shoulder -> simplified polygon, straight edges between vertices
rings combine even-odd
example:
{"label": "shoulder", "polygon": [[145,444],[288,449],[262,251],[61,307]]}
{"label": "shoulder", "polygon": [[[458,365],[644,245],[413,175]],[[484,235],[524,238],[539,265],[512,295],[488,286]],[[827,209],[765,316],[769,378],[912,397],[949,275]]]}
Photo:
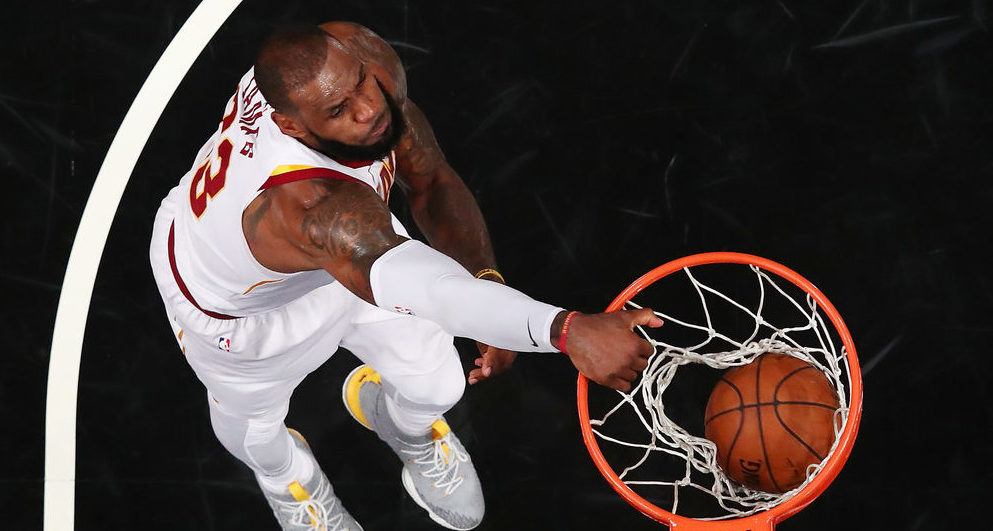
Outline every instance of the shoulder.
{"label": "shoulder", "polygon": [[352,22],[340,21],[332,21],[319,25],[322,29],[337,39],[371,68],[379,80],[397,101],[401,103],[406,100],[407,90],[405,73],[401,60],[393,48],[383,39],[367,27]]}
{"label": "shoulder", "polygon": [[325,156],[308,147],[296,139],[282,132],[270,113],[265,113],[259,120],[258,146],[256,152],[256,158],[261,165],[300,164],[321,165],[330,160]]}

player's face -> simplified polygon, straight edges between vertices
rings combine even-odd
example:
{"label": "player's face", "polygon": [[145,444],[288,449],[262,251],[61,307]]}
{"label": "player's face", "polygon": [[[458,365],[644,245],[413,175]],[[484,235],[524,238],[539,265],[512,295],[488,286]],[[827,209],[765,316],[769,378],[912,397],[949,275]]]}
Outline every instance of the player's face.
{"label": "player's face", "polygon": [[405,130],[405,124],[401,110],[393,98],[380,86],[381,90],[386,102],[389,116],[389,122],[384,132],[378,136],[379,139],[368,145],[356,145],[344,143],[321,135],[314,131],[309,131],[315,142],[315,149],[336,160],[355,161],[359,160],[366,161],[377,160],[383,158],[396,146]]}
{"label": "player's face", "polygon": [[369,73],[362,62],[330,45],[327,63],[316,78],[296,94],[299,121],[309,134],[309,143],[312,147],[337,160],[375,160],[385,156],[395,147],[405,128],[402,111],[375,76]]}

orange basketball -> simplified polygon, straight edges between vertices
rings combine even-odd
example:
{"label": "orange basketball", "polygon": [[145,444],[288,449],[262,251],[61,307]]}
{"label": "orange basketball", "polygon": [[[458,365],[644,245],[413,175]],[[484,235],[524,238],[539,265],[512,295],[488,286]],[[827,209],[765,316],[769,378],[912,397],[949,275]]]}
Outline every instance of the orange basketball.
{"label": "orange basketball", "polygon": [[786,492],[799,485],[806,479],[806,470],[809,465],[821,462],[827,455],[834,441],[834,416],[839,404],[837,392],[828,379],[817,367],[787,354],[769,353],[759,356],[751,364],[727,370],[712,392],[705,411],[705,435],[717,445],[718,463],[728,476],[750,488],[772,493]]}

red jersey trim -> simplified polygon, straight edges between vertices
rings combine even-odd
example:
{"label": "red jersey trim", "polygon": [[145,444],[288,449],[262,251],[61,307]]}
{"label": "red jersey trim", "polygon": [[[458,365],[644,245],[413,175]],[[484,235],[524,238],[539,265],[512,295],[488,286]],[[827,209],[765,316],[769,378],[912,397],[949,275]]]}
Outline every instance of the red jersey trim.
{"label": "red jersey trim", "polygon": [[237,319],[237,317],[210,311],[204,309],[196,302],[179,274],[175,259],[174,244],[174,222],[170,227],[168,238],[168,255],[171,269],[178,287],[182,293],[191,304],[199,310],[210,317],[217,319],[226,320]]}
{"label": "red jersey trim", "polygon": [[388,155],[387,155],[381,159],[373,160],[356,161],[336,160],[340,164],[344,165],[350,168],[355,169],[372,165],[376,162],[381,161],[385,162],[388,159],[395,161],[395,150],[391,150]]}
{"label": "red jersey trim", "polygon": [[376,162],[376,160],[360,161],[347,161],[337,160],[338,163],[353,169],[369,166]]}
{"label": "red jersey trim", "polygon": [[270,176],[262,185],[259,189],[260,191],[287,183],[314,178],[325,178],[358,182],[367,184],[360,180],[338,171],[325,168],[309,168],[286,172]]}

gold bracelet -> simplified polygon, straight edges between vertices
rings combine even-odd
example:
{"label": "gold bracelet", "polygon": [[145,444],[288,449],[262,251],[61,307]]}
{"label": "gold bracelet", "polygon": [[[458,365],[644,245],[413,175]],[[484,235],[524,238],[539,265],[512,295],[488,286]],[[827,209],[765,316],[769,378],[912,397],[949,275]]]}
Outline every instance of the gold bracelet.
{"label": "gold bracelet", "polygon": [[499,278],[500,282],[506,284],[506,282],[504,278],[500,272],[494,269],[490,268],[485,268],[474,274],[475,278],[479,279],[487,275],[494,275]]}

